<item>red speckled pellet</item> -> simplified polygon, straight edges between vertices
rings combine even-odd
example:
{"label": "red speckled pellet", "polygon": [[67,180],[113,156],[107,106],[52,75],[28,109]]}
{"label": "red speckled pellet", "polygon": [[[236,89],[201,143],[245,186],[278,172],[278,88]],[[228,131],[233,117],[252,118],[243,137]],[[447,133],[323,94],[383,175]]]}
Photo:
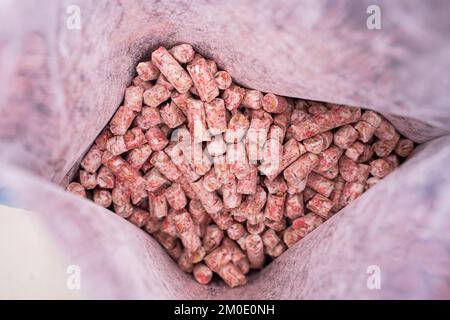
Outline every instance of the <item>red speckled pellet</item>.
{"label": "red speckled pellet", "polygon": [[238,108],[242,101],[244,97],[245,93],[245,89],[236,85],[232,84],[229,88],[225,89],[225,90],[222,96],[225,103],[226,108],[231,111],[235,110]]}
{"label": "red speckled pellet", "polygon": [[227,125],[226,112],[225,105],[223,99],[216,98],[204,104],[204,105],[207,124],[211,135],[217,135],[226,131],[227,129]]}
{"label": "red speckled pellet", "polygon": [[219,89],[211,71],[208,67],[207,61],[203,58],[199,58],[191,62],[187,67],[187,69],[193,81],[196,90],[201,100],[205,102],[209,102],[215,98],[219,95]]}
{"label": "red speckled pellet", "polygon": [[84,168],[87,172],[91,173],[95,173],[100,166],[101,166],[102,160],[102,155],[103,153],[97,145],[92,145],[91,147],[81,162],[81,167]]}
{"label": "red speckled pellet", "polygon": [[185,194],[180,184],[178,183],[172,183],[172,185],[165,189],[165,195],[168,203],[170,207],[176,210],[180,210],[184,208],[187,204],[187,199]]}
{"label": "red speckled pellet", "polygon": [[138,75],[140,79],[144,81],[148,81],[157,79],[160,73],[159,69],[154,65],[152,61],[145,61],[147,62],[142,62],[137,65],[136,70]]}
{"label": "red speckled pellet", "polygon": [[215,80],[217,85],[220,90],[224,90],[228,89],[231,85],[232,83],[232,79],[229,73],[225,71],[219,71],[214,74],[214,80]]}
{"label": "red speckled pellet", "polygon": [[187,92],[193,83],[189,75],[181,66],[171,54],[165,48],[161,47],[152,53],[152,61],[154,64],[174,87],[178,92],[182,93]]}
{"label": "red speckled pellet", "polygon": [[205,285],[209,283],[211,281],[213,274],[212,270],[204,264],[202,263],[198,263],[200,264],[195,265],[193,271],[193,273],[194,277],[198,283]]}
{"label": "red speckled pellet", "polygon": [[136,115],[132,109],[127,106],[120,106],[110,122],[110,131],[115,135],[124,135],[132,123]]}
{"label": "red speckled pellet", "polygon": [[286,98],[270,93],[266,94],[263,98],[261,104],[264,110],[270,113],[281,113],[285,112],[288,107],[288,104]]}
{"label": "red speckled pellet", "polygon": [[88,171],[81,170],[79,174],[80,183],[83,188],[88,190],[93,189],[96,187],[97,183],[97,175],[96,173],[92,173],[86,172]]}
{"label": "red speckled pellet", "polygon": [[78,195],[82,197],[86,197],[86,191],[81,184],[76,182],[73,182],[69,184],[68,185],[66,188],[67,191],[76,195]]}

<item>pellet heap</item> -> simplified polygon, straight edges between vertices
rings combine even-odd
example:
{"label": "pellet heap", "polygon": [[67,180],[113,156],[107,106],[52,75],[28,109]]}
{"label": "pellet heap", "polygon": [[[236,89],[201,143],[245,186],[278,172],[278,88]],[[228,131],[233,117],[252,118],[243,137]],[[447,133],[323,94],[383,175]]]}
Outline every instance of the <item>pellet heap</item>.
{"label": "pellet heap", "polygon": [[166,50],[163,46],[152,53],[151,60],[139,63],[136,68],[137,75],[125,92],[124,102],[82,160],[77,182],[70,183],[66,190],[90,199],[143,229],[154,237],[185,272],[192,273],[199,283],[208,284],[216,272],[231,288],[247,283],[246,274],[252,269],[261,269],[396,168],[415,149],[412,141],[401,137],[389,122],[374,111],[326,103],[287,98],[241,87],[233,83],[229,73],[218,70],[215,62],[198,55],[188,43]]}

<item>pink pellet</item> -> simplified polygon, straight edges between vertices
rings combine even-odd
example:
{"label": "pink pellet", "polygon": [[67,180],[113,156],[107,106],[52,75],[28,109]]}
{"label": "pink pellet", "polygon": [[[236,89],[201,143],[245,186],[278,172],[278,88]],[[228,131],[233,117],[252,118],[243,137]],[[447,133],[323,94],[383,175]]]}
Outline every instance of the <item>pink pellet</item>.
{"label": "pink pellet", "polygon": [[261,237],[264,245],[266,249],[272,249],[276,246],[281,242],[281,240],[273,229],[267,229]]}
{"label": "pink pellet", "polygon": [[332,192],[334,188],[334,182],[320,175],[313,172],[311,172],[308,177],[307,180],[306,186],[326,197],[329,197]]}
{"label": "pink pellet", "polygon": [[304,215],[304,208],[303,193],[297,193],[293,194],[288,194],[286,201],[285,213],[286,217],[290,218],[291,219],[295,219],[299,217]]}
{"label": "pink pellet", "polygon": [[99,170],[97,175],[96,182],[100,188],[110,189],[114,188],[115,184],[115,181],[114,176],[110,169],[105,166],[101,166]]}
{"label": "pink pellet", "polygon": [[164,133],[159,127],[153,127],[149,129],[148,130],[145,135],[147,141],[153,151],[159,151],[163,150],[168,143],[169,142]]}
{"label": "pink pellet", "polygon": [[241,103],[245,108],[254,109],[256,110],[261,108],[262,106],[263,95],[261,91],[257,90],[251,90],[245,89],[245,94]]}
{"label": "pink pellet", "polygon": [[150,161],[154,166],[160,172],[169,180],[173,182],[178,180],[181,176],[181,173],[168,156],[164,151],[160,151],[153,153],[151,157],[150,156]]}
{"label": "pink pellet", "polygon": [[171,162],[177,167],[183,177],[188,181],[196,181],[200,177],[195,171],[192,167],[188,159],[184,154],[180,145],[178,144],[174,144],[168,146],[165,150],[166,154],[170,157]]}
{"label": "pink pellet", "polygon": [[68,185],[66,188],[67,191],[74,194],[78,195],[82,197],[86,197],[86,191],[81,184],[76,182],[73,182],[69,184]]}
{"label": "pink pellet", "polygon": [[144,106],[142,109],[141,114],[136,117],[135,120],[136,124],[143,130],[147,130],[151,127],[153,127],[159,125],[163,123],[158,107],[152,107]]}
{"label": "pink pellet", "polygon": [[360,119],[361,113],[360,109],[341,106],[333,106],[328,112],[310,117],[299,123],[295,123],[291,126],[295,140],[300,141],[326,131],[348,124],[355,122]]}
{"label": "pink pellet", "polygon": [[114,210],[116,214],[122,218],[126,218],[125,219],[131,216],[133,212],[133,205],[130,203],[126,203],[123,205],[118,205],[114,203]]}
{"label": "pink pellet", "polygon": [[341,205],[345,206],[356,199],[357,198],[364,192],[364,183],[356,182],[346,182],[343,189],[341,197]]}
{"label": "pink pellet", "polygon": [[370,162],[370,173],[375,177],[379,178],[383,178],[392,171],[394,167],[387,160],[383,159],[377,159]]}
{"label": "pink pellet", "polygon": [[229,73],[225,71],[219,71],[214,74],[214,79],[217,85],[217,86],[220,90],[224,90],[228,89],[231,85],[232,83],[232,79]]}
{"label": "pink pellet", "polygon": [[239,112],[236,112],[229,121],[228,126],[225,132],[224,138],[225,142],[230,143],[235,143],[240,142],[246,133],[249,127],[250,123],[247,117],[243,114]]}
{"label": "pink pellet", "polygon": [[113,190],[112,188],[112,200],[114,204],[119,206],[123,206],[129,203],[130,203],[131,190],[130,189],[126,184],[119,180],[115,183]]}
{"label": "pink pellet", "polygon": [[143,96],[143,92],[144,92],[143,88],[142,88],[138,86],[131,86],[126,89],[125,94],[124,105],[129,107],[132,110],[136,112],[140,112],[142,108]]}
{"label": "pink pellet", "polygon": [[365,190],[367,190],[375,185],[379,182],[381,181],[381,179],[376,177],[373,177],[369,178],[366,182],[365,186]]}
{"label": "pink pellet", "polygon": [[318,171],[317,169],[313,169],[313,171],[321,175],[326,178],[331,180],[335,178],[339,173],[339,168],[337,164],[335,165],[329,169],[324,171]]}
{"label": "pink pellet", "polygon": [[300,157],[287,168],[283,172],[286,181],[297,179],[305,179],[312,170],[318,163],[319,159],[317,155],[310,153],[306,153]]}
{"label": "pink pellet", "polygon": [[261,104],[263,108],[266,112],[273,113],[281,113],[285,112],[288,107],[288,104],[286,98],[270,93],[266,94],[263,98]]}
{"label": "pink pellet", "polygon": [[219,156],[225,154],[227,149],[227,146],[223,138],[223,134],[217,134],[219,135],[212,136],[210,141],[207,142],[207,148],[206,148],[209,154],[213,157]]}
{"label": "pink pellet", "polygon": [[247,281],[245,276],[240,269],[233,264],[229,263],[225,265],[218,271],[219,275],[229,287],[233,288],[239,286],[244,285],[248,282]]}
{"label": "pink pellet", "polygon": [[358,141],[356,141],[347,148],[345,152],[345,155],[352,160],[356,162],[357,161],[358,161],[360,157],[365,151],[366,145]]}
{"label": "pink pellet", "polygon": [[115,135],[124,135],[132,123],[136,115],[132,109],[126,106],[120,106],[110,122],[110,131]]}
{"label": "pink pellet", "polygon": [[193,59],[195,54],[194,50],[191,45],[187,44],[181,44],[176,46],[175,46],[168,51],[172,54],[172,55],[179,63],[184,64],[189,63]]}
{"label": "pink pellet", "polygon": [[149,212],[144,210],[140,208],[135,207],[133,210],[132,215],[129,217],[128,218],[129,221],[135,225],[140,228],[145,226],[150,217],[150,216]]}
{"label": "pink pellet", "polygon": [[102,152],[97,145],[92,145],[90,149],[85,156],[81,162],[81,167],[90,173],[95,173],[100,166],[101,166],[102,156]]}
{"label": "pink pellet", "polygon": [[171,209],[168,213],[161,221],[160,227],[160,231],[173,237],[177,237],[178,235],[177,228],[176,230],[175,222],[174,218],[176,214],[176,211]]}
{"label": "pink pellet", "polygon": [[144,134],[141,129],[142,128],[136,127],[129,130],[127,131],[124,136],[124,142],[127,150],[133,149],[141,146],[146,143],[147,143],[147,141]]}
{"label": "pink pellet", "polygon": [[205,102],[209,102],[215,98],[219,95],[219,89],[213,75],[210,71],[207,63],[203,57],[193,61],[186,67],[193,81],[194,85],[201,100]]}
{"label": "pink pellet", "polygon": [[249,170],[247,171],[247,175],[238,180],[237,185],[237,192],[241,194],[251,195],[256,193],[256,190],[258,182],[258,172],[256,167],[254,166],[250,166]]}
{"label": "pink pellet", "polygon": [[218,180],[214,169],[210,169],[205,175],[203,178],[203,185],[205,189],[209,192],[212,192],[217,190],[223,185]]}
{"label": "pink pellet", "polygon": [[205,209],[210,215],[215,214],[219,212],[223,209],[223,205],[222,201],[216,192],[209,192],[203,188],[203,183],[202,179],[195,182],[190,182],[191,186],[198,196],[199,199]]}
{"label": "pink pellet", "polygon": [[263,150],[263,155],[262,162],[258,169],[261,173],[267,176],[271,176],[275,175],[279,172],[282,163],[283,153],[283,146],[281,142],[277,139],[268,139],[264,145]]}
{"label": "pink pellet", "polygon": [[363,112],[361,116],[361,120],[364,121],[369,124],[375,128],[378,128],[380,125],[382,121],[382,117],[374,111],[368,110],[364,112]]}
{"label": "pink pellet", "polygon": [[[176,241],[174,246],[171,248],[167,250],[167,252],[171,258],[177,261],[180,259],[184,252],[183,246],[181,245],[180,241]],[[147,230],[147,227],[146,229],[146,231],[150,233],[152,233]],[[148,221],[146,227],[149,225]]]}
{"label": "pink pellet", "polygon": [[395,152],[398,156],[403,157],[408,157],[412,152],[414,148],[414,142],[408,139],[402,138],[403,139],[399,139],[395,148]]}
{"label": "pink pellet", "polygon": [[295,161],[303,154],[307,151],[301,149],[299,143],[293,139],[289,139],[283,146],[283,155],[281,159],[281,163],[279,167],[279,169],[275,174],[269,175],[267,176],[269,180],[272,180],[285,169]]}
{"label": "pink pellet", "polygon": [[107,128],[106,128],[102,130],[102,131],[99,135],[95,140],[95,143],[97,146],[101,151],[105,151],[106,149],[107,142],[112,136],[112,135],[111,131]]}
{"label": "pink pellet", "polygon": [[111,192],[105,189],[98,189],[94,190],[93,198],[94,202],[105,208],[109,207],[112,203],[112,199]]}
{"label": "pink pellet", "polygon": [[233,223],[227,230],[227,234],[229,238],[236,241],[237,240],[244,236],[244,235],[246,231],[243,225],[239,223]]}
{"label": "pink pellet", "polygon": [[227,127],[226,111],[225,106],[223,99],[216,98],[206,103],[205,102],[204,106],[207,124],[211,135],[217,135],[226,131]]}
{"label": "pink pellet", "polygon": [[204,236],[203,241],[203,245],[208,253],[219,247],[224,236],[224,231],[220,229],[217,225],[212,224],[212,225],[207,226],[205,235]]}
{"label": "pink pellet", "polygon": [[180,65],[170,53],[165,49],[165,48],[161,47],[152,53],[152,61],[161,72],[174,87],[178,92],[182,93],[187,92],[193,83],[189,75]]}
{"label": "pink pellet", "polygon": [[292,222],[292,227],[300,232],[301,237],[305,236],[316,228],[325,221],[324,220],[324,219],[318,215],[313,213],[309,213],[304,216],[296,219]]}
{"label": "pink pellet", "polygon": [[141,80],[146,81],[156,80],[158,77],[160,73],[159,69],[154,65],[152,61],[145,61],[147,62],[142,62],[137,65],[136,70],[138,75]]}
{"label": "pink pellet", "polygon": [[155,84],[154,86],[149,89],[146,90],[143,94],[143,99],[145,104],[151,107],[156,107],[170,98],[171,94],[170,90],[169,90],[164,86],[160,84]]}
{"label": "pink pellet", "polygon": [[287,192],[287,185],[285,180],[284,180],[283,176],[279,175],[278,177],[271,181],[266,177],[264,180],[264,184],[267,189],[268,193],[271,194],[283,193]]}
{"label": "pink pellet", "polygon": [[265,260],[264,251],[264,245],[262,240],[260,236],[258,235],[249,235],[246,239],[246,243],[247,255],[250,263],[250,267],[254,269],[259,269],[263,267],[264,265]]}
{"label": "pink pellet", "polygon": [[276,221],[281,220],[284,214],[284,208],[286,196],[286,194],[269,194],[267,200],[265,208],[265,212],[264,215],[266,219],[268,219]]}
{"label": "pink pellet", "polygon": [[115,156],[107,151],[105,151],[102,157],[102,163],[111,170],[115,177],[123,181],[129,185],[133,187],[140,176],[136,169],[132,168],[124,159],[119,156]]}
{"label": "pink pellet", "polygon": [[[156,232],[152,234],[158,242],[167,250],[169,251],[173,249],[177,246],[177,238],[171,236],[162,232]],[[180,260],[182,256],[186,256],[183,251],[183,253],[179,258]],[[190,261],[188,260],[186,261],[190,263]],[[192,263],[191,266],[192,268]]]}
{"label": "pink pellet", "polygon": [[333,202],[331,201],[327,198],[320,194],[316,194],[313,198],[309,200],[306,206],[309,209],[313,212],[322,217],[326,219],[330,217],[329,213],[333,206]]}
{"label": "pink pellet", "polygon": [[247,219],[246,227],[249,234],[255,235],[259,235],[263,233],[265,229],[266,225],[264,220],[258,221],[256,223],[252,223],[248,220]]}
{"label": "pink pellet", "polygon": [[[146,81],[142,80],[139,76],[135,76],[137,77],[133,78],[132,83],[134,86],[138,86],[145,90],[146,90],[152,87],[153,85],[150,81]],[[158,71],[159,73],[159,70]]]}
{"label": "pink pellet", "polygon": [[304,140],[302,142],[306,150],[307,151],[315,154],[319,154],[323,151],[328,148],[333,140],[333,134],[330,132],[325,132]]}
{"label": "pink pellet", "polygon": [[194,142],[210,141],[210,133],[208,130],[206,122],[206,115],[203,102],[199,100],[193,99],[187,99],[188,124],[190,133]]}
{"label": "pink pellet", "polygon": [[245,93],[245,89],[239,86],[232,84],[229,88],[225,89],[225,90],[222,96],[225,103],[226,108],[231,111],[235,110],[238,108],[242,101],[244,97]]}
{"label": "pink pellet", "polygon": [[237,183],[236,179],[233,179],[230,183],[224,184],[222,185],[221,189],[223,200],[223,204],[225,209],[229,210],[237,207],[241,204],[242,198],[241,193],[240,195],[237,191]]}
{"label": "pink pellet", "polygon": [[287,225],[286,219],[284,218],[278,221],[274,221],[266,219],[264,221],[265,226],[277,232],[281,232],[286,229]]}
{"label": "pink pellet", "polygon": [[291,247],[303,238],[303,235],[301,231],[297,229],[295,229],[291,226],[284,230],[283,235],[283,241],[289,249]]}
{"label": "pink pellet", "polygon": [[387,141],[391,140],[395,138],[396,132],[395,128],[385,119],[383,118],[374,133],[374,135],[378,138],[383,141]]}
{"label": "pink pellet", "polygon": [[391,154],[394,150],[400,137],[398,133],[395,133],[392,139],[388,140],[380,140],[376,141],[373,145],[373,149],[375,153],[378,157],[386,157]]}
{"label": "pink pellet", "polygon": [[88,190],[93,189],[96,187],[97,183],[97,175],[96,173],[92,173],[86,172],[88,171],[81,170],[79,174],[80,183],[83,188]]}
{"label": "pink pellet", "polygon": [[347,157],[343,155],[339,161],[339,171],[341,175],[346,181],[351,182],[360,181],[361,177],[364,176],[364,173],[366,169],[366,166],[362,164],[359,164],[353,161]]}
{"label": "pink pellet", "polygon": [[202,263],[198,263],[200,264],[195,265],[193,271],[194,278],[195,278],[198,283],[205,285],[209,283],[211,281],[213,274],[212,270]]}
{"label": "pink pellet", "polygon": [[184,114],[186,117],[188,113],[187,100],[192,98],[192,96],[189,91],[184,93],[180,93],[176,91],[173,91],[171,94],[171,99],[180,109]]}
{"label": "pink pellet", "polygon": [[161,188],[169,185],[169,181],[159,172],[157,168],[151,168],[144,176],[145,181],[146,179],[146,190],[150,192],[153,192],[161,189]]}
{"label": "pink pellet", "polygon": [[114,136],[112,137],[107,141],[106,150],[110,152],[115,156],[119,155],[128,151],[128,148],[126,147],[125,140],[123,135],[119,135],[121,136]]}
{"label": "pink pellet", "polygon": [[161,117],[165,124],[170,128],[175,128],[183,124],[186,120],[186,118],[181,110],[178,108],[174,102],[169,102],[171,103],[167,103],[161,107],[160,112]]}
{"label": "pink pellet", "polygon": [[310,107],[308,109],[308,113],[310,113],[312,115],[324,114],[325,113],[329,110],[328,109],[324,104],[320,103],[312,103]]}
{"label": "pink pellet", "polygon": [[364,143],[368,143],[372,138],[375,132],[376,128],[367,122],[362,120],[357,122],[354,126],[359,135],[359,139]]}
{"label": "pink pellet", "polygon": [[151,215],[158,219],[160,219],[168,215],[168,206],[166,198],[164,192],[164,190],[159,190],[161,191],[151,192],[148,194],[149,202],[149,211]]}
{"label": "pink pellet", "polygon": [[187,251],[193,252],[200,248],[202,244],[200,238],[195,231],[195,226],[189,213],[185,210],[181,210],[175,214],[173,218],[177,232],[183,244]]}
{"label": "pink pellet", "polygon": [[217,65],[213,60],[207,59],[206,62],[208,70],[211,73],[209,74],[215,75],[218,71]]}
{"label": "pink pellet", "polygon": [[338,147],[342,149],[346,149],[351,145],[357,140],[359,136],[358,132],[353,126],[349,125],[345,125],[337,130],[334,135],[334,144]]}
{"label": "pink pellet", "polygon": [[287,189],[288,194],[294,194],[302,192],[306,187],[307,178],[302,179],[297,177],[290,180],[287,180],[288,191]]}
{"label": "pink pellet", "polygon": [[153,151],[150,145],[149,144],[145,144],[143,145],[133,149],[128,153],[126,157],[126,161],[130,164],[130,166],[136,169],[140,169],[148,159],[152,153]]}
{"label": "pink pellet", "polygon": [[187,199],[185,194],[180,184],[178,183],[172,183],[172,185],[167,188],[166,187],[165,194],[167,201],[171,208],[176,209],[174,210],[179,210],[183,208],[187,205]]}

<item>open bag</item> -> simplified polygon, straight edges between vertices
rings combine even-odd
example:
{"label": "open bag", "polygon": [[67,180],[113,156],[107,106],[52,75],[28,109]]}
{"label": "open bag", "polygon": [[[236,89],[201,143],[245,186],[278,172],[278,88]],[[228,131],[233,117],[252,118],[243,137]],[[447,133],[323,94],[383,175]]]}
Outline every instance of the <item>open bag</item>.
{"label": "open bag", "polygon": [[[67,263],[79,266],[83,274],[82,298],[203,299],[450,298],[450,77],[450,4],[442,1],[354,1],[350,0],[280,1],[143,1],[62,1],[45,3],[25,0],[19,2],[7,1],[0,4],[0,165],[0,187],[7,189],[15,205],[31,210],[52,238]],[[112,212],[89,201],[65,192],[64,188],[78,168],[80,160],[119,106],[125,89],[133,77],[135,65],[161,44],[168,47],[179,43],[189,43],[203,55],[213,59],[242,86],[286,96],[358,106],[378,111],[390,120],[402,134],[421,145],[412,157],[381,182],[334,216],[260,272],[251,276],[247,285],[232,290],[219,282],[204,287],[180,269],[152,237]],[[367,26],[367,7],[374,4],[380,8],[382,29],[370,30]],[[381,274],[381,289],[370,290],[368,279],[374,266]],[[80,28],[72,25],[70,19],[79,12]]]}

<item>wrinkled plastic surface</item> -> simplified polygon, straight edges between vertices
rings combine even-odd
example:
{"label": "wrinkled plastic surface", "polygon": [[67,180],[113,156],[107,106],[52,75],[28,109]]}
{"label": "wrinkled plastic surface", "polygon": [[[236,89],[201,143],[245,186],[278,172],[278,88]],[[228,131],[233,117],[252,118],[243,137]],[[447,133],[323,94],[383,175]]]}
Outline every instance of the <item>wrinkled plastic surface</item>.
{"label": "wrinkled plastic surface", "polygon": [[[450,160],[450,104],[449,84],[450,64],[449,22],[450,4],[444,1],[225,1],[217,3],[206,1],[93,1],[60,1],[45,5],[31,1],[7,1],[0,4],[0,142],[2,168],[0,175],[0,186],[11,189],[18,204],[34,211],[47,226],[69,262],[75,260],[83,271],[83,293],[86,297],[111,298],[450,298],[450,292],[450,215],[448,164]],[[231,290],[221,285],[200,286],[181,271],[151,237],[105,209],[66,193],[58,185],[66,184],[81,157],[120,104],[125,87],[132,79],[134,65],[159,45],[169,46],[186,41],[205,55],[214,59],[242,85],[283,95],[366,107],[382,112],[406,135],[417,142],[427,142],[416,155],[382,182],[331,219],[261,272],[253,276],[247,286]],[[367,30],[366,25],[368,4],[380,4],[382,17],[382,30]],[[77,4],[81,10],[81,31],[66,28],[67,6]],[[379,266],[382,273],[382,290],[368,290],[366,283],[369,265]]]}

